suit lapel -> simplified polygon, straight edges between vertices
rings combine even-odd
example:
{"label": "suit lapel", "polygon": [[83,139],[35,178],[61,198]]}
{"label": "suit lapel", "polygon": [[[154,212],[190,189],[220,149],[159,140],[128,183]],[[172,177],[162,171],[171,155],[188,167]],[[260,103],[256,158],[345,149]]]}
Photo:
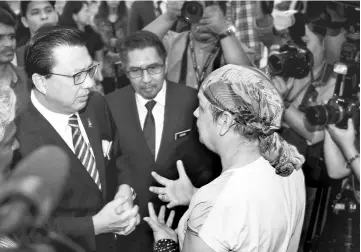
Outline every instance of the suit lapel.
{"label": "suit lapel", "polygon": [[87,108],[86,110],[79,113],[79,115],[86,133],[89,140],[90,145],[94,154],[95,159],[96,163],[96,167],[99,173],[100,180],[102,187],[103,198],[106,194],[106,181],[104,157],[102,147],[99,130],[96,124],[96,120],[94,120],[94,115]]}
{"label": "suit lapel", "polygon": [[179,117],[176,112],[177,112],[177,106],[179,106],[176,99],[177,95],[174,90],[172,83],[167,82],[166,97],[165,108],[164,119],[164,123],[162,137],[160,146],[157,158],[157,163],[160,162],[161,164],[162,158],[163,158],[167,157],[166,153],[172,145],[171,143],[174,141],[174,133],[178,124]]}
{"label": "suit lapel", "polygon": [[34,106],[31,101],[29,102],[28,109],[30,115],[30,119],[27,123],[28,127],[24,129],[30,135],[32,140],[34,141],[34,146],[39,147],[45,145],[54,145],[59,147],[64,150],[70,159],[71,169],[71,173],[75,179],[81,178],[83,183],[84,183],[91,188],[97,188],[93,180],[88,173],[80,161],[77,157],[62,138],[58,133],[53,127]]}

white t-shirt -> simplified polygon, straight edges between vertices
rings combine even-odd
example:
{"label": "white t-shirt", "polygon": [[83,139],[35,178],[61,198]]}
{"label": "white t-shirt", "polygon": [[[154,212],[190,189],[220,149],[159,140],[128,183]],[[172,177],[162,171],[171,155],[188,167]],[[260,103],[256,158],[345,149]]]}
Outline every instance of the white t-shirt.
{"label": "white t-shirt", "polygon": [[289,177],[282,177],[276,174],[274,168],[262,157],[243,167],[230,168],[213,181],[203,187],[193,196],[188,210],[179,222],[178,231],[179,241],[182,248],[185,232],[190,232],[199,237],[216,252],[230,251],[245,252],[297,251],[301,233],[305,208],[305,185],[302,170],[294,171]]}

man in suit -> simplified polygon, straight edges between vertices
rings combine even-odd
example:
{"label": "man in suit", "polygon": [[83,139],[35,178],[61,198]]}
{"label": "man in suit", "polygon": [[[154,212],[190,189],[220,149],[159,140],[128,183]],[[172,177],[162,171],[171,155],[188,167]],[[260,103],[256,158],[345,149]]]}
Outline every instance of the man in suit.
{"label": "man in suit", "polygon": [[[147,202],[152,202],[157,212],[162,204],[157,195],[149,192],[149,187],[158,185],[150,173],[153,171],[169,179],[176,179],[178,175],[176,161],[182,159],[188,175],[194,185],[201,186],[207,183],[218,175],[212,166],[217,158],[200,144],[197,132],[195,128],[195,119],[192,113],[198,107],[197,91],[191,88],[164,80],[167,68],[166,57],[166,51],[162,43],[156,35],[148,31],[138,31],[125,39],[120,48],[120,52],[124,69],[131,84],[110,94],[106,97],[118,131],[120,148],[123,155],[120,164],[130,172],[129,176],[136,192],[141,216],[148,216]],[[126,252],[152,252],[153,242],[152,231],[144,221],[139,226],[132,234],[126,237],[122,237],[118,240]],[[186,209],[177,207],[174,227]],[[220,165],[216,168],[220,169]]]}
{"label": "man in suit", "polygon": [[[70,172],[62,198],[47,226],[51,230],[62,233],[72,239],[87,251],[93,251],[102,252],[115,251],[116,237],[115,233],[122,235],[126,235],[134,230],[140,219],[138,212],[138,206],[133,206],[132,190],[129,185],[123,184],[119,188],[118,171],[113,158],[118,153],[116,149],[117,143],[112,149],[112,144],[117,138],[114,132],[111,117],[104,99],[100,94],[92,91],[95,76],[98,64],[93,62],[86,48],[84,38],[81,32],[75,29],[55,26],[40,28],[30,40],[25,52],[25,64],[26,70],[34,85],[30,97],[31,101],[25,111],[16,119],[17,133],[17,138],[20,144],[20,153],[24,157],[39,147],[48,144],[58,146],[66,152],[70,160]],[[127,179],[120,174],[121,179]]]}

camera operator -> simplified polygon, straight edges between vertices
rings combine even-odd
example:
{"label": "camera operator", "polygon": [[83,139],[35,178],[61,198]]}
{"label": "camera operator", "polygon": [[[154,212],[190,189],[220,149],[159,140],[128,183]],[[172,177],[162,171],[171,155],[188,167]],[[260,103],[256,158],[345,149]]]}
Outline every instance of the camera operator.
{"label": "camera operator", "polygon": [[[251,63],[237,38],[235,36],[234,27],[228,24],[225,17],[226,6],[226,2],[200,1],[186,2],[188,1],[169,1],[166,12],[144,28],[156,34],[163,41],[168,53],[168,57],[167,61],[168,69],[167,79],[171,81],[189,86],[193,88],[197,89],[202,82],[209,73],[225,64],[246,65],[250,65]],[[185,16],[184,8],[184,4],[197,2],[202,7],[193,8],[201,20],[189,21],[191,29],[181,33],[177,33],[170,30],[174,23],[180,18]]]}
{"label": "camera operator", "polygon": [[344,178],[350,175],[351,173],[355,175],[359,182],[360,179],[360,166],[359,143],[359,139],[355,138],[357,136],[354,124],[351,118],[348,121],[348,129],[341,129],[333,125],[329,125],[325,131],[324,152],[326,165],[328,174],[331,178],[338,179]]}

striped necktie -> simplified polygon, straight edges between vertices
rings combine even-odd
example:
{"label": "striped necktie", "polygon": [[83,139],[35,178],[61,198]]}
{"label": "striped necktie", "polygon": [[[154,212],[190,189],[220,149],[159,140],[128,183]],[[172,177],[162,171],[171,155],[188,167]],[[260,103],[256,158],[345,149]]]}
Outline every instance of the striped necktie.
{"label": "striped necktie", "polygon": [[90,148],[86,142],[85,141],[80,131],[77,117],[76,115],[72,115],[69,119],[69,126],[70,126],[72,130],[72,134],[74,149],[74,151],[76,155],[86,169],[89,174],[94,181],[98,188],[101,190],[101,185],[99,175],[99,173],[96,167],[96,163],[92,153],[91,152]]}

